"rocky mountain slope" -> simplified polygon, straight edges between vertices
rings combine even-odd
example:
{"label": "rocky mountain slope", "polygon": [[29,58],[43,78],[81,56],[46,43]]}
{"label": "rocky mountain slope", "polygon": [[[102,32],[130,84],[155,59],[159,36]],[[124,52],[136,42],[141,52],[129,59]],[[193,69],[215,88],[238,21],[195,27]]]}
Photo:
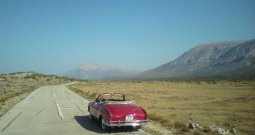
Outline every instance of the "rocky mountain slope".
{"label": "rocky mountain slope", "polygon": [[188,77],[221,77],[251,75],[255,75],[255,38],[254,40],[244,41],[213,42],[196,46],[183,54],[176,59],[151,70],[140,73],[137,77],[144,78],[165,78]]}
{"label": "rocky mountain slope", "polygon": [[64,75],[69,77],[83,79],[94,80],[110,78],[121,77],[135,75],[139,72],[136,71],[124,69],[116,66],[107,65],[93,64],[85,64],[83,65],[82,65],[76,69],[68,72],[64,74]]}

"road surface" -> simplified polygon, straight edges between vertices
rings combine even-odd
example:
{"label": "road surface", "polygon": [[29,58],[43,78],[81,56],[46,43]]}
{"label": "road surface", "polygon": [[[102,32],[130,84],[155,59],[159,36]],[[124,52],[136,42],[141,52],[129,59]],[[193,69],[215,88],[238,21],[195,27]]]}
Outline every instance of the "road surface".
{"label": "road surface", "polygon": [[108,131],[103,131],[97,121],[90,121],[87,110],[88,101],[76,94],[66,88],[65,85],[55,85],[53,86],[45,86],[38,89],[33,92],[23,100],[14,106],[13,108],[0,118],[0,135],[17,135],[15,134],[24,135],[95,135],[102,134],[125,135],[149,135],[141,130],[134,130],[130,128],[115,128]]}

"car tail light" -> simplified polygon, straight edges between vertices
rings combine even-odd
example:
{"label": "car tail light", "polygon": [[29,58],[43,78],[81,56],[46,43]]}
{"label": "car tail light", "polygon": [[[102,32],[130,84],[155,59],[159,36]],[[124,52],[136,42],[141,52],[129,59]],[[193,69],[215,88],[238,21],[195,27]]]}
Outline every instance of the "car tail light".
{"label": "car tail light", "polygon": [[109,113],[109,121],[111,121],[112,117],[111,113],[110,115]]}

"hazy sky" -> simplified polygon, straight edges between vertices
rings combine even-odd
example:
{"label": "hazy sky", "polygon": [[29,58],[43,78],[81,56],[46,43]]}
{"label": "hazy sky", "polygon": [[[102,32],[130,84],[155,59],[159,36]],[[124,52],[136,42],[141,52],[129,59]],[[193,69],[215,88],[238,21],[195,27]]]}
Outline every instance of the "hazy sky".
{"label": "hazy sky", "polygon": [[141,71],[151,69],[173,60],[185,52],[199,44],[214,41],[221,41],[251,39],[255,38],[255,0],[0,0],[0,73],[7,73],[21,71],[34,71],[49,74],[58,74],[74,69],[82,64],[90,63],[94,63],[119,66],[128,69],[139,70]]}

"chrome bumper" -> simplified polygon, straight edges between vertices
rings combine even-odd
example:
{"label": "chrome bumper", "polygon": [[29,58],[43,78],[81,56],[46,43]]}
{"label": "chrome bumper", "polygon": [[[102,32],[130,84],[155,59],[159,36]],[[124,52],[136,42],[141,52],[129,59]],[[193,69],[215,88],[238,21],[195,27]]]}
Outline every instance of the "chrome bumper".
{"label": "chrome bumper", "polygon": [[106,125],[111,127],[116,126],[116,127],[127,126],[135,126],[133,127],[139,126],[148,125],[148,120],[142,120],[138,121],[139,120],[131,122],[121,121],[108,121],[104,123]]}

